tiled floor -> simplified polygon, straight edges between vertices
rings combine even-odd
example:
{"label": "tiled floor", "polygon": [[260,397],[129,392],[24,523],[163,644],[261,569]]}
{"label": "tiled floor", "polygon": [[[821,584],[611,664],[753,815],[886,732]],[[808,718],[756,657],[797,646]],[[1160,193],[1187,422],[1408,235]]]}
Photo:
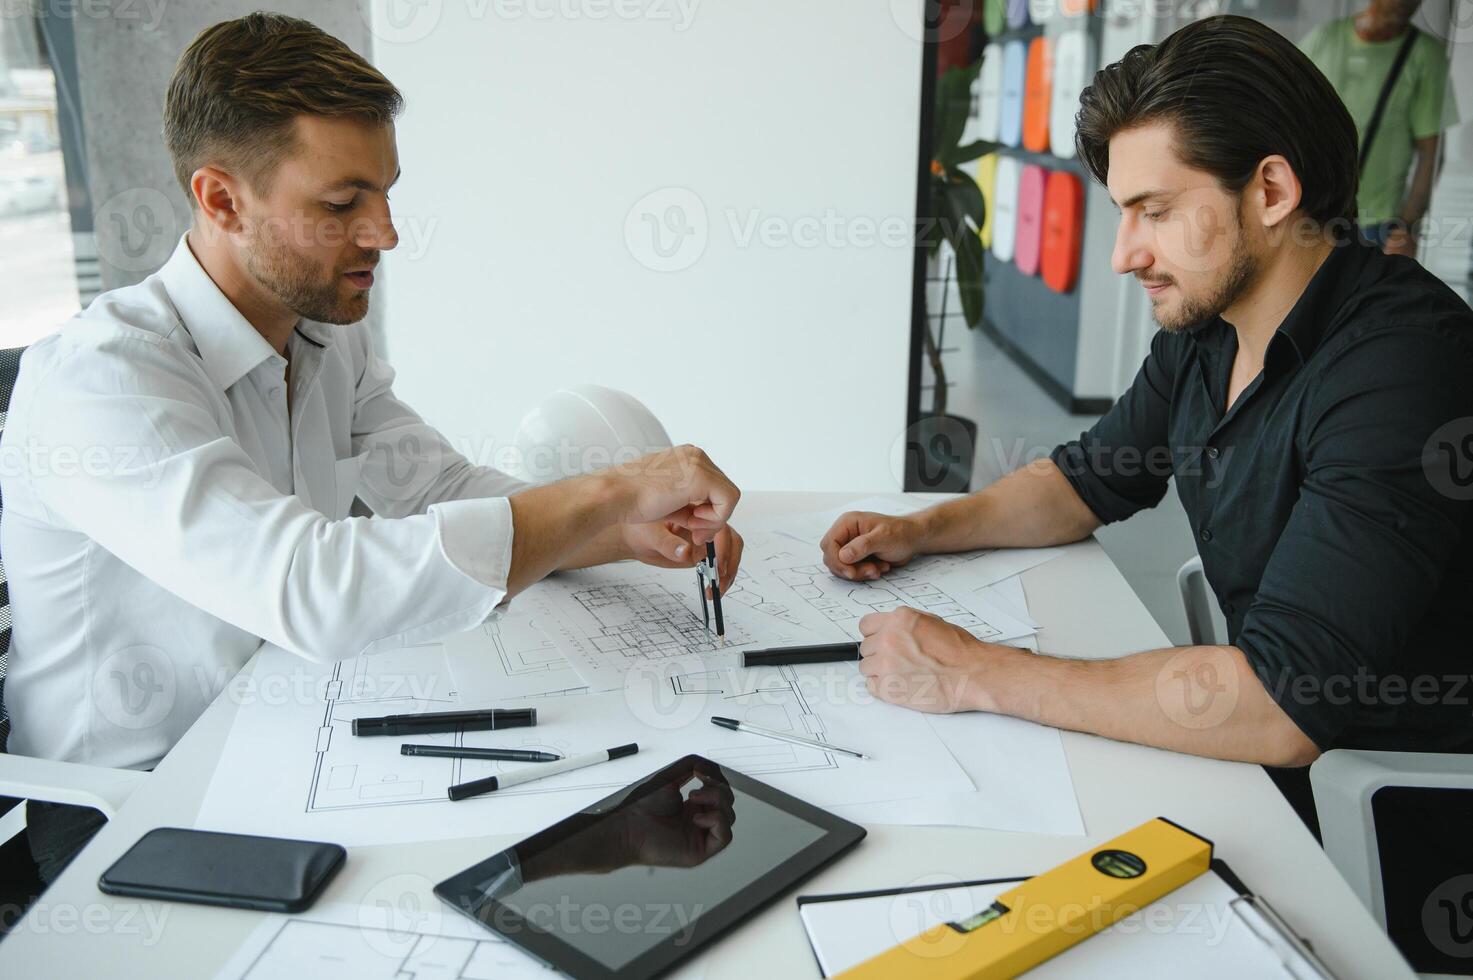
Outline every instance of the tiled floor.
{"label": "tiled floor", "polygon": [[[948,324],[946,347],[956,349],[945,356],[952,386],[948,411],[975,420],[980,428],[973,486],[979,488],[1028,461],[1047,454],[1058,443],[1081,433],[1095,418],[1068,414],[981,333],[957,330]],[[1186,623],[1176,582],[1177,568],[1195,554],[1194,539],[1173,485],[1160,506],[1098,532],[1099,541],[1174,644],[1188,643]],[[929,390],[923,396],[929,404]]]}

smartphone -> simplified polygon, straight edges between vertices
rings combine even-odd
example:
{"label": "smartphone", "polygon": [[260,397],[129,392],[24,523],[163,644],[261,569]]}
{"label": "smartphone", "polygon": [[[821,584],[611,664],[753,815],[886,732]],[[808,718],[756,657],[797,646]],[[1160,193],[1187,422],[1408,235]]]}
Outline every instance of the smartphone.
{"label": "smartphone", "polygon": [[257,910],[294,913],[307,909],[343,865],[347,851],[338,844],[175,828],[157,828],[145,834],[99,877],[98,888],[108,894]]}

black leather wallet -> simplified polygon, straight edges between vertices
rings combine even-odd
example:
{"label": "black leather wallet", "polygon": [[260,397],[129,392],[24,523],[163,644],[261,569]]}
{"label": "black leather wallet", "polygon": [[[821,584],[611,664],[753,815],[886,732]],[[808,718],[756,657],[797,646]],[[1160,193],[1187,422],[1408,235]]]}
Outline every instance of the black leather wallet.
{"label": "black leather wallet", "polygon": [[308,908],[347,858],[345,849],[337,844],[174,828],[157,828],[145,834],[99,878],[98,886],[103,893],[267,911],[298,912]]}

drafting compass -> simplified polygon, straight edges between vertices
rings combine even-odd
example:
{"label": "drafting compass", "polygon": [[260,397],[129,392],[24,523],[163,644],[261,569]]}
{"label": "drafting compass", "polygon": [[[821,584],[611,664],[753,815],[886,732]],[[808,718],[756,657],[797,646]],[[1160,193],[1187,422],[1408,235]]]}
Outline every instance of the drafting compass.
{"label": "drafting compass", "polygon": [[[721,601],[721,588],[716,563],[716,554],[714,542],[706,542],[706,557],[696,567],[698,587],[702,608],[704,626],[709,632],[711,618],[710,607],[714,606],[717,637],[724,637],[724,622]],[[707,602],[706,591],[708,584],[711,591],[710,606]]]}

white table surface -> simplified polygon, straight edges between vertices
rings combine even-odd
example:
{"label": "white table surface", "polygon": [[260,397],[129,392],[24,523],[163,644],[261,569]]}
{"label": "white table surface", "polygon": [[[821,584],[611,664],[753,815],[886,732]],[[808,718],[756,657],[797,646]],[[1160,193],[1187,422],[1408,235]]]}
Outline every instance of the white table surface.
{"label": "white table surface", "polygon": [[[1216,853],[1307,937],[1341,979],[1413,977],[1409,968],[1340,877],[1315,841],[1258,766],[1207,760],[1065,731],[1064,745],[1087,831],[1087,838],[953,828],[872,826],[862,845],[800,888],[809,893],[891,887],[937,876],[983,878],[1035,874],[1157,815],[1166,816],[1216,842]],[[258,924],[263,913],[113,898],[95,888],[99,874],[145,832],[158,826],[191,826],[232,723],[235,705],[221,698],[207,710],[113,821],[103,829],[0,945],[0,975],[15,977],[103,977],[196,978],[213,976]],[[1091,540],[1070,546],[1065,555],[1023,574],[1030,612],[1043,626],[1041,650],[1073,656],[1108,657],[1169,645],[1167,639],[1097,543]],[[419,891],[423,907],[437,911],[431,885],[515,841],[502,836],[385,847],[352,848],[344,868],[319,901],[357,903],[385,889]],[[790,895],[705,950],[680,976],[762,978],[819,976]],[[858,495],[768,492],[744,495],[735,524],[835,506]]]}

